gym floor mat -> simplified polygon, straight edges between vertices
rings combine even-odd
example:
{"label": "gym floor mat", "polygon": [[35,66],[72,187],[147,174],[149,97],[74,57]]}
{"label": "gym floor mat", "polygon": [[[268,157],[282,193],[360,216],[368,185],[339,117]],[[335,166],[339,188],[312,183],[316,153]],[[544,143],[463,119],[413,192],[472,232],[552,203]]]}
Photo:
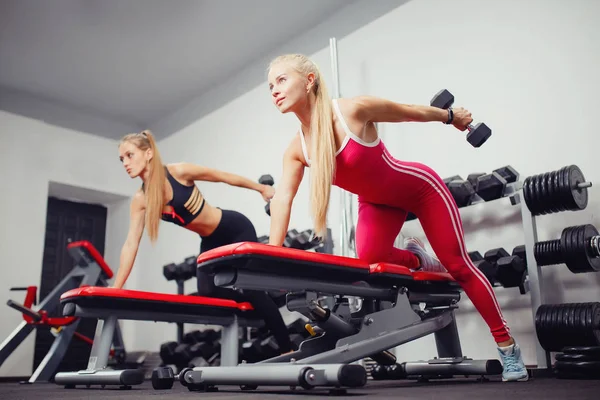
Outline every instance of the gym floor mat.
{"label": "gym floor mat", "polygon": [[[536,378],[527,382],[503,383],[498,378],[485,383],[470,379],[458,379],[434,381],[423,383],[412,381],[369,381],[365,388],[349,389],[347,395],[338,398],[391,399],[399,400],[410,399],[438,399],[451,400],[480,399],[491,400],[537,399],[552,400],[577,399],[597,399],[600,391],[600,380],[568,380],[549,378]],[[222,386],[218,392],[208,393],[189,392],[185,387],[176,384],[171,390],[154,391],[149,381],[130,390],[120,390],[116,388],[101,389],[97,387],[87,388],[65,389],[59,385],[42,383],[31,385],[24,385],[14,382],[0,383],[0,399],[23,400],[43,399],[48,400],[90,399],[99,400],[146,400],[150,397],[158,399],[180,400],[192,398],[206,400],[220,399],[259,400],[334,398],[339,396],[329,396],[327,390],[316,390],[306,391],[302,389],[292,392],[286,387],[266,387],[253,392],[241,392],[239,388],[234,386]]]}

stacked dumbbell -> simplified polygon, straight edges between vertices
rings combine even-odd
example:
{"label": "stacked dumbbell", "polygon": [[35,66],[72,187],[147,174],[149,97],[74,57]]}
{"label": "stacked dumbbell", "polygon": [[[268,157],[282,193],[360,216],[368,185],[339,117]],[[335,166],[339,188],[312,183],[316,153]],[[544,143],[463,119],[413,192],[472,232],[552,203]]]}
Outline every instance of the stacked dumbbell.
{"label": "stacked dumbbell", "polygon": [[185,259],[182,263],[178,264],[172,263],[168,264],[163,267],[163,274],[165,278],[169,281],[185,281],[192,278],[196,276],[196,265],[197,256],[190,256]]}
{"label": "stacked dumbbell", "polygon": [[[458,208],[462,208],[485,201],[490,201],[504,197],[514,192],[519,178],[519,174],[510,164],[496,169],[490,173],[470,173],[466,180],[459,175],[452,176],[442,179],[453,198]],[[415,214],[409,213],[406,219],[408,221],[416,218]]]}
{"label": "stacked dumbbell", "polygon": [[[240,338],[240,362],[253,363],[257,362],[277,356],[281,354],[280,348],[272,334],[264,328],[250,329],[250,337]],[[302,342],[310,335],[305,327],[305,323],[302,319],[298,319],[287,325],[289,336],[292,343],[293,350],[297,350]]]}
{"label": "stacked dumbbell", "polygon": [[171,341],[162,344],[159,352],[163,365],[174,365],[178,370],[188,367],[213,365],[215,358],[220,354],[220,346],[218,342],[220,338],[220,333],[210,329],[202,331],[197,330],[184,334],[181,342]]}
{"label": "stacked dumbbell", "polygon": [[[534,246],[534,256],[538,266],[546,266],[564,264],[573,273],[600,272],[600,235],[597,229],[591,224],[580,225],[568,227],[563,230],[559,239],[538,242]],[[527,273],[527,258],[524,244],[514,247],[511,254],[503,248],[496,248],[488,250],[483,257],[493,268],[483,271],[493,285],[498,284],[506,288],[520,287],[521,293],[525,294],[524,284]],[[479,252],[469,253],[474,254]]]}

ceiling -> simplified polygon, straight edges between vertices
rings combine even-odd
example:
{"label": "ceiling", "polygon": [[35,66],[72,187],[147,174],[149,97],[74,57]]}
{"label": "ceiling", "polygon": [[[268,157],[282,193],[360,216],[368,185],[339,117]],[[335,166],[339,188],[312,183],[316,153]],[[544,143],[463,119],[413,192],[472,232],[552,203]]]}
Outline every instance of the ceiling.
{"label": "ceiling", "polygon": [[[80,129],[93,120],[109,123],[91,133],[113,138],[120,137],[125,130],[146,128],[180,109],[194,99],[228,79],[249,64],[332,16],[344,6],[348,6],[356,0],[46,0],[0,0],[0,109],[46,120],[54,120],[57,124]],[[163,131],[163,137],[173,132]]]}

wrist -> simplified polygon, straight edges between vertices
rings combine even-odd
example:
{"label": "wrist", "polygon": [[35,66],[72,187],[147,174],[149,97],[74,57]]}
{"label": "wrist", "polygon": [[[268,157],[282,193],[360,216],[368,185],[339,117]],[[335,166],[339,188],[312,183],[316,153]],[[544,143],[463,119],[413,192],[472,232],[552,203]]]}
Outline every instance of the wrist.
{"label": "wrist", "polygon": [[444,120],[442,121],[443,123],[448,125],[452,124],[454,119],[454,115],[453,111],[451,107],[447,108],[449,109],[444,110]]}

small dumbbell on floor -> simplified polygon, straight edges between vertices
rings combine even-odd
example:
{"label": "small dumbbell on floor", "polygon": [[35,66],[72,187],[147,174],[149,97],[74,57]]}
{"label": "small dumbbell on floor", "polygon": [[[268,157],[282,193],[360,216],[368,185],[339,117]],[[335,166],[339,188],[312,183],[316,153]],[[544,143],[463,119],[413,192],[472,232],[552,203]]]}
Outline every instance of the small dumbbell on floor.
{"label": "small dumbbell on floor", "polygon": [[[467,135],[467,141],[474,147],[479,147],[485,143],[488,140],[492,133],[490,128],[484,123],[479,123],[474,126],[470,123],[467,127],[469,132]],[[450,109],[454,101],[454,97],[447,89],[443,89],[433,97],[430,103],[431,106],[443,109]]]}
{"label": "small dumbbell on floor", "polygon": [[[258,181],[261,184],[272,186],[274,185],[274,178],[270,175],[266,174],[261,176]],[[270,217],[270,200],[265,206],[265,211]]]}
{"label": "small dumbbell on floor", "polygon": [[158,390],[163,390],[172,389],[173,385],[176,380],[180,381],[185,387],[186,383],[184,379],[186,373],[192,370],[191,368],[184,368],[176,375],[170,367],[158,367],[153,370],[151,378],[152,385],[153,389]]}

